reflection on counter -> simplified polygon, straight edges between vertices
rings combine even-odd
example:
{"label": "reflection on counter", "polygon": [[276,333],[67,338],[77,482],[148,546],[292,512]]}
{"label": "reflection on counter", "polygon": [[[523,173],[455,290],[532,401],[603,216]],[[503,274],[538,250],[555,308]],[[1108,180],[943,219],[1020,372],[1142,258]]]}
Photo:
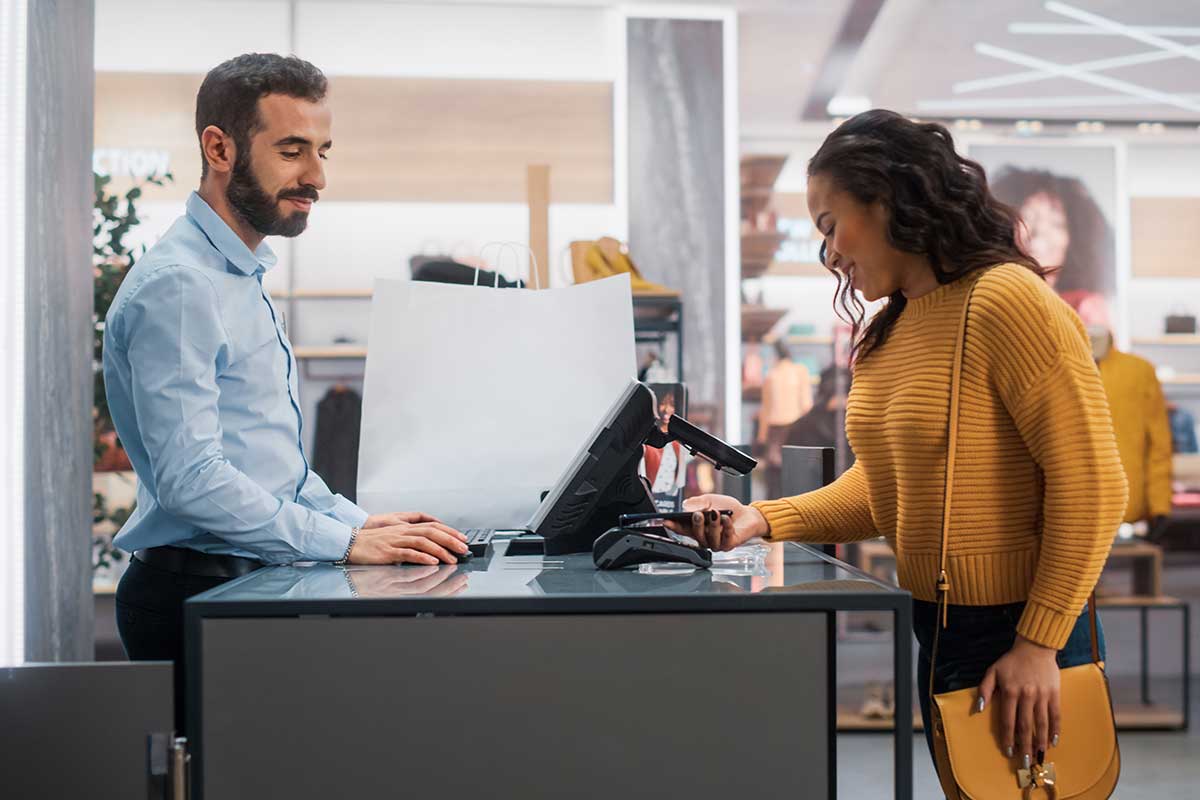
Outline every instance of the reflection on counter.
{"label": "reflection on counter", "polygon": [[662,569],[595,570],[590,553],[561,556],[507,556],[508,540],[497,539],[488,555],[457,565],[337,566],[325,563],[304,563],[267,569],[217,588],[205,596],[216,603],[263,600],[352,600],[356,598],[503,598],[606,595],[643,596],[689,596],[740,593],[756,594],[776,590],[811,591],[876,591],[888,588],[834,562],[812,549],[791,543],[753,543],[728,553],[718,553],[712,569],[680,569],[678,565],[651,565]]}

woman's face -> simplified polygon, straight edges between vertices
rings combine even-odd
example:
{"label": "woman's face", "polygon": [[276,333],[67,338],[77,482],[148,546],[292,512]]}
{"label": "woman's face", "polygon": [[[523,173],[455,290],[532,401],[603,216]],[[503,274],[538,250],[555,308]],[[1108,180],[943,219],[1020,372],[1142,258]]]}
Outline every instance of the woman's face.
{"label": "woman's face", "polygon": [[906,263],[905,255],[890,244],[887,238],[888,213],[881,203],[863,204],[852,195],[837,188],[827,176],[817,174],[808,179],[807,201],[810,214],[815,226],[825,240],[827,266],[843,274],[867,301],[872,301],[889,296],[900,289]]}
{"label": "woman's face", "polygon": [[[1029,196],[1020,207],[1019,212],[1023,224],[1019,226],[1018,239],[1030,255],[1044,267],[1062,267],[1070,242],[1066,213],[1061,201],[1056,195],[1041,191]],[[1056,273],[1047,277],[1052,287],[1056,281]]]}

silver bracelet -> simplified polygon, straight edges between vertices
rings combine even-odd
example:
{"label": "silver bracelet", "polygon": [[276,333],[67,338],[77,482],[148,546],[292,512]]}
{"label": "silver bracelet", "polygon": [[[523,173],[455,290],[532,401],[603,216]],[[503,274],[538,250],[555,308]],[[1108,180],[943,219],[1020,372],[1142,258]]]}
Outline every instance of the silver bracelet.
{"label": "silver bracelet", "polygon": [[346,551],[342,558],[334,563],[336,565],[345,565],[348,561],[350,553],[353,548],[360,530],[360,527],[353,527]]}

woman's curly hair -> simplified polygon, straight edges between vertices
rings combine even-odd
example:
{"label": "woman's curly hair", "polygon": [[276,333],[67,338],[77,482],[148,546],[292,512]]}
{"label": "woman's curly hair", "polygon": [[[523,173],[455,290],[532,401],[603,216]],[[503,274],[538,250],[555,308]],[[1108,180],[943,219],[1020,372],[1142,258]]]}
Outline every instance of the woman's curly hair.
{"label": "woman's curly hair", "polygon": [[[950,132],[940,124],[915,122],[891,111],[876,109],[853,116],[832,132],[809,162],[807,176],[826,175],[838,189],[851,193],[861,204],[881,203],[888,213],[887,239],[894,248],[927,257],[939,284],[947,284],[980,269],[1003,263],[1018,263],[1043,277],[1048,273],[1020,245],[1016,238],[1017,213],[989,193],[984,167],[957,154]],[[862,330],[865,309],[845,275],[826,265],[839,281],[834,305],[839,317],[855,327],[854,359],[861,359],[886,342],[890,331],[907,304],[901,291],[892,292],[884,306]],[[825,263],[825,248],[822,244],[821,261]]]}
{"label": "woman's curly hair", "polygon": [[1044,170],[1021,169],[1010,165],[1002,168],[992,184],[993,195],[1017,210],[1032,196],[1043,192],[1061,203],[1066,218],[1069,242],[1062,265],[1045,265],[1057,268],[1055,290],[1061,293],[1083,290],[1108,295],[1115,290],[1115,252],[1113,231],[1102,211],[1088,190],[1078,178],[1058,175]]}

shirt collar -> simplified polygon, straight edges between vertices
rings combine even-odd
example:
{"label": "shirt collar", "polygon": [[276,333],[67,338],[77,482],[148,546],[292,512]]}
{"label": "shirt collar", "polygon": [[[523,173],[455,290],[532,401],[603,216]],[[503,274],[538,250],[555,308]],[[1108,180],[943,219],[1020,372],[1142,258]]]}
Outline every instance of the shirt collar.
{"label": "shirt collar", "polygon": [[193,191],[189,197],[186,206],[188,215],[204,233],[212,244],[236,269],[247,275],[252,275],[269,270],[277,264],[277,257],[264,240],[253,252],[198,193]]}

